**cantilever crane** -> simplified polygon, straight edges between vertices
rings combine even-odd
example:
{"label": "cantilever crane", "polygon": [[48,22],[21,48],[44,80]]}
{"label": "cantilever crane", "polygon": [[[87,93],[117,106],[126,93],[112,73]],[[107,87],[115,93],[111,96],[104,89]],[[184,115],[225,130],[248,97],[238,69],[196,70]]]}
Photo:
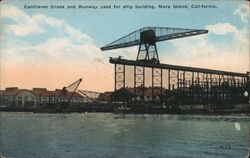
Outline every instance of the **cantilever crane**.
{"label": "cantilever crane", "polygon": [[110,50],[115,49],[122,48],[139,45],[139,48],[137,58],[138,61],[147,61],[160,64],[160,62],[157,50],[156,43],[157,42],[174,39],[203,34],[208,33],[208,30],[203,30],[187,29],[179,28],[159,27],[144,27],[129,34],[101,48],[102,51]]}

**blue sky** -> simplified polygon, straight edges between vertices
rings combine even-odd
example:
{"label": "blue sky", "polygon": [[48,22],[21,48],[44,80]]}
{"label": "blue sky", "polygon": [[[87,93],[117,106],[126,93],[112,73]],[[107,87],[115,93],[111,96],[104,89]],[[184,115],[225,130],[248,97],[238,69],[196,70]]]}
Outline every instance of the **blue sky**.
{"label": "blue sky", "polygon": [[[100,47],[111,41],[116,39],[119,37],[145,26],[162,26],[186,28],[191,28],[204,29],[204,26],[221,22],[229,23],[238,27],[242,27],[244,24],[240,21],[236,15],[233,15],[234,10],[240,5],[246,3],[234,1],[230,2],[220,1],[209,2],[197,1],[189,1],[191,2],[183,1],[156,1],[152,2],[148,1],[107,1],[98,4],[98,1],[75,1],[71,2],[61,1],[46,1],[41,2],[28,1],[18,2],[14,1],[11,3],[30,15],[37,14],[37,13],[42,14],[60,19],[63,19],[73,26],[84,32],[88,33],[94,40],[96,44]],[[127,4],[131,5],[140,4],[152,4],[156,6],[160,4],[173,5],[182,4],[195,5],[202,4],[207,5],[212,4],[218,7],[215,9],[206,9],[202,8],[194,9],[122,9],[83,9],[70,9],[24,9],[24,5],[65,5],[63,6],[71,5],[95,5],[99,6],[112,4],[118,4],[122,6]],[[35,37],[33,42],[40,39]]]}
{"label": "blue sky", "polygon": [[[133,31],[146,26],[154,26],[198,29],[208,29],[209,33],[204,35],[162,42],[158,44],[158,48],[161,61],[165,63],[209,68],[243,72],[248,71],[249,38],[249,2],[243,1],[155,1],[109,1],[73,1],[69,2],[63,1],[34,1],[28,0],[20,2],[11,0],[1,2],[1,25],[2,29],[1,36],[2,45],[1,46],[1,89],[8,86],[17,86],[28,88],[39,86],[54,89],[63,84],[72,82],[81,77],[85,78],[86,85],[81,88],[85,89],[101,91],[113,89],[113,68],[108,62],[108,57],[121,55],[125,58],[135,59],[137,51],[135,47],[105,52],[101,52],[99,48]],[[139,4],[155,5],[156,9],[45,9],[25,9],[23,5],[58,5],[77,5],[98,5],[115,5],[134,5]],[[182,9],[158,9],[158,4],[173,5],[197,5],[201,4],[206,5],[214,5],[218,8]],[[99,86],[95,84],[100,80],[107,86]],[[24,74],[30,74],[29,83],[26,79]],[[58,75],[65,76],[58,79]],[[106,73],[101,75],[104,70]]]}

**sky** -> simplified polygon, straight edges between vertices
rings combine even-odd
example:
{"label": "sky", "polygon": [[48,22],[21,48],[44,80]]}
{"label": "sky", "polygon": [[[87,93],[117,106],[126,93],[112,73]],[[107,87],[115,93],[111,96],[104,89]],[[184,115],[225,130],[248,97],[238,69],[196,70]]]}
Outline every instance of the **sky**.
{"label": "sky", "polygon": [[[186,28],[195,29],[206,29],[210,32],[208,34],[172,40],[157,43],[159,55],[161,63],[205,68],[246,73],[249,69],[249,2],[245,1],[144,1],[142,0],[138,1],[126,0],[114,1],[110,0],[106,1],[58,1],[54,0],[42,1],[26,0],[21,2],[12,0],[5,0],[0,2],[0,71],[0,90],[9,87],[15,87],[31,89],[34,87],[44,87],[51,90],[69,85],[80,78],[84,79],[79,88],[79,89],[96,91],[101,92],[106,91],[110,91],[114,89],[114,67],[109,62],[109,57],[116,57],[120,55],[127,59],[136,59],[138,48],[132,47],[101,52],[99,48],[119,38],[145,26]],[[123,5],[155,5],[156,9],[123,9]],[[161,4],[164,5],[188,5],[190,9],[160,9],[156,7]],[[78,5],[97,5],[98,9],[78,9]],[[121,9],[100,9],[102,5],[120,5]],[[192,5],[213,5],[217,8],[191,8]],[[48,9],[29,9],[24,6],[39,6],[48,5]],[[67,5],[76,5],[76,9],[67,9]],[[65,8],[57,8],[52,9],[50,5],[57,6],[64,6]]]}

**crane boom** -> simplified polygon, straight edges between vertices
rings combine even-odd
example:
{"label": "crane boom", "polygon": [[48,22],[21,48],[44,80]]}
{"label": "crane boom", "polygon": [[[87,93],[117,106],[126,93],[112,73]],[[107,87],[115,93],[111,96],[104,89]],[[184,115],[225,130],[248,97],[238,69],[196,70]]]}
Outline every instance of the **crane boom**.
{"label": "crane boom", "polygon": [[141,37],[141,34],[144,32],[152,30],[155,34],[155,37],[154,42],[158,42],[168,40],[192,36],[208,33],[208,30],[202,30],[190,29],[180,28],[160,27],[144,27],[144,28],[137,30],[115,41],[110,43],[103,47],[101,47],[102,52],[103,51],[121,48],[129,47],[133,46],[140,45],[143,41]]}

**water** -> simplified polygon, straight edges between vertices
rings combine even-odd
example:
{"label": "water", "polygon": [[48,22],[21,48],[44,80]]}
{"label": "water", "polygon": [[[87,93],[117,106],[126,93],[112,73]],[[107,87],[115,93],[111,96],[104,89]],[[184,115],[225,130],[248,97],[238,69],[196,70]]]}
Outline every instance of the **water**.
{"label": "water", "polygon": [[225,116],[178,115],[146,115],[99,113],[95,113],[81,114],[77,113],[67,114],[45,114],[23,113],[0,113],[1,125],[1,141],[0,152],[7,157],[30,158],[37,158],[44,157],[59,158],[78,157],[97,158],[101,157],[112,158],[124,158],[135,157],[142,158],[146,157],[150,158],[171,157],[181,158],[196,157],[206,157],[235,158],[246,157],[250,147],[250,116],[241,115]]}

